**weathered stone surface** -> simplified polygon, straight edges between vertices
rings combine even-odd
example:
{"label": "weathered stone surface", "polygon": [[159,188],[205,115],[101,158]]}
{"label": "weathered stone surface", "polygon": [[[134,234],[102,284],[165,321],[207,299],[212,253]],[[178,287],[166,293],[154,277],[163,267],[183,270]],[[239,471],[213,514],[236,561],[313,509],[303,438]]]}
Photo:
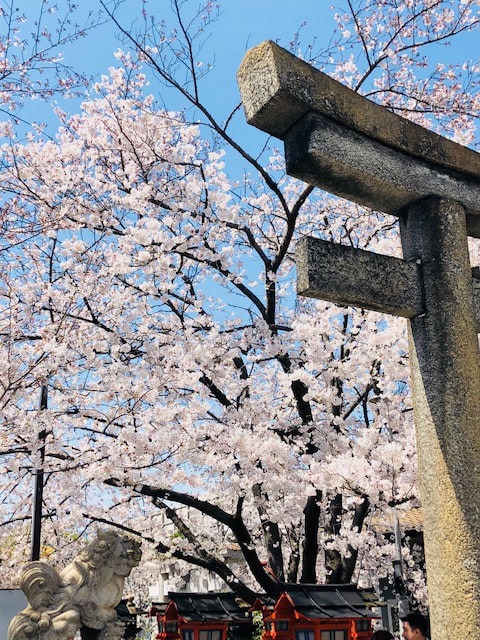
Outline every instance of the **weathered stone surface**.
{"label": "weathered stone surface", "polygon": [[247,52],[238,72],[239,85],[248,122],[285,141],[288,172],[304,180],[336,194],[375,209],[398,215],[403,207],[430,195],[454,198],[466,208],[469,235],[480,238],[480,154],[417,125],[368,100],[297,58],[271,41],[267,41]]}
{"label": "weathered stone surface", "polygon": [[307,112],[314,111],[395,149],[464,174],[470,174],[480,181],[480,154],[399,116],[362,96],[306,63],[271,41],[265,41],[247,52],[238,70],[237,77],[246,116],[248,122],[274,136],[283,139],[289,128]]}
{"label": "weathered stone surface", "polygon": [[423,312],[421,279],[416,261],[409,262],[399,259],[325,241],[317,238],[306,237],[297,243],[296,252],[297,278],[297,294],[329,301],[342,305],[356,306],[410,318]]}
{"label": "weathered stone surface", "polygon": [[480,371],[471,271],[469,261],[464,211],[458,203],[433,198],[413,205],[400,220],[403,251],[406,258],[421,258],[425,292],[425,315],[410,319],[410,348],[412,387],[418,446],[418,468],[422,497],[429,597],[433,640],[454,640],[477,637],[480,627]]}
{"label": "weathered stone surface", "polygon": [[[329,301],[342,306],[354,306],[386,313],[407,318],[412,318],[425,312],[423,299],[422,270],[419,260],[407,261],[310,237],[304,237],[297,243],[295,257],[297,272],[297,291],[298,295]],[[472,271],[472,280],[476,326],[476,331],[480,334],[480,269],[476,266]]]}
{"label": "weathered stone surface", "polygon": [[60,573],[45,562],[31,562],[23,567],[20,574],[20,585],[29,603],[28,607],[13,618],[8,629],[8,640],[71,640],[79,629],[88,629],[93,637],[103,640],[121,640],[124,635],[124,625],[118,620],[115,608],[121,600],[125,579],[141,559],[140,545],[134,538],[109,531],[99,531],[96,538]]}
{"label": "weathered stone surface", "polygon": [[472,274],[473,278],[472,281],[473,289],[474,303],[476,322],[476,327],[477,333],[480,333],[480,268],[476,267],[472,269]]}
{"label": "weathered stone surface", "polygon": [[[289,130],[284,139],[287,170],[289,174],[337,195],[371,208],[398,216],[405,207],[414,202],[434,194],[443,197],[449,197],[461,203],[469,214],[476,217],[480,210],[480,183],[469,177],[461,177],[441,167],[402,153],[311,111],[302,118]],[[474,227],[469,233],[476,236]]]}

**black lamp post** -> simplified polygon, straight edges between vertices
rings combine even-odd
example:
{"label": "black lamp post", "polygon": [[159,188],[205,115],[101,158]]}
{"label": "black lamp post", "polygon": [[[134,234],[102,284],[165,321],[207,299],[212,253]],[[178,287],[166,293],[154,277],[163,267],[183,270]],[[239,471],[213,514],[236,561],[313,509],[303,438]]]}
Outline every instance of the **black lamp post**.
{"label": "black lamp post", "polygon": [[[33,470],[34,478],[34,487],[32,516],[31,539],[31,561],[39,560],[40,556],[41,540],[41,530],[42,508],[44,481],[44,469],[45,449],[46,431],[43,427],[38,433],[37,437],[39,446],[38,453],[39,459]],[[42,384],[39,407],[40,411],[47,409],[48,403],[48,386]]]}

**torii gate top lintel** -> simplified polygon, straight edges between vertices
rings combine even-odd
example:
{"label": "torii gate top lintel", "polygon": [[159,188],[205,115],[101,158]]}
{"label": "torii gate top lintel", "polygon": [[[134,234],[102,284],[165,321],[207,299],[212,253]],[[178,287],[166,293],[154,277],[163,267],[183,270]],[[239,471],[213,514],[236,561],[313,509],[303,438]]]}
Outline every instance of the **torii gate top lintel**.
{"label": "torii gate top lintel", "polygon": [[[288,173],[338,195],[372,208],[396,215],[412,202],[434,195],[455,199],[465,207],[469,235],[480,237],[480,154],[410,121],[367,99],[296,57],[272,41],[265,41],[247,52],[238,71],[238,80],[247,121],[258,128],[284,141]],[[317,152],[321,144],[322,154]]]}

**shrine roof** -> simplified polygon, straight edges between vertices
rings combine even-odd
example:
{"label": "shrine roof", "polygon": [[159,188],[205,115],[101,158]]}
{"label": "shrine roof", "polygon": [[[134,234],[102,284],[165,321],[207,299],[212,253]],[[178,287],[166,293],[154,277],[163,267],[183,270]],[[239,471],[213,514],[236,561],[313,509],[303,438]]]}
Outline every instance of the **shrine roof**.
{"label": "shrine roof", "polygon": [[379,605],[378,599],[373,589],[361,589],[353,584],[346,584],[336,585],[293,585],[285,587],[285,593],[289,598],[298,613],[309,619],[328,618],[374,618],[379,617],[372,612],[372,608]]}
{"label": "shrine roof", "polygon": [[233,593],[199,593],[177,592],[170,592],[168,595],[170,601],[174,602],[178,612],[178,615],[188,621],[197,622],[220,621],[227,621],[248,622],[248,618],[246,614],[249,612],[249,607]]}

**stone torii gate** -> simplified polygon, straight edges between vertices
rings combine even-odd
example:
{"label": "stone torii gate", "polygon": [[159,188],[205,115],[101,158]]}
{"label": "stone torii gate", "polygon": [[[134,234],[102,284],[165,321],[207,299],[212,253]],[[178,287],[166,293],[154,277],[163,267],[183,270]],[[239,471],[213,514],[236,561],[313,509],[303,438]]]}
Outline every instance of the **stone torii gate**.
{"label": "stone torii gate", "polygon": [[284,140],[287,172],[311,184],[368,207],[398,216],[404,260],[362,251],[312,238],[304,238],[297,248],[298,293],[346,305],[358,306],[408,318],[411,376],[418,449],[418,469],[422,499],[432,640],[454,640],[480,637],[480,366],[477,333],[480,329],[480,282],[477,269],[470,268],[466,236],[480,238],[480,155],[394,114],[361,96],[287,52],[269,40],[248,51],[237,74],[248,123]]}

